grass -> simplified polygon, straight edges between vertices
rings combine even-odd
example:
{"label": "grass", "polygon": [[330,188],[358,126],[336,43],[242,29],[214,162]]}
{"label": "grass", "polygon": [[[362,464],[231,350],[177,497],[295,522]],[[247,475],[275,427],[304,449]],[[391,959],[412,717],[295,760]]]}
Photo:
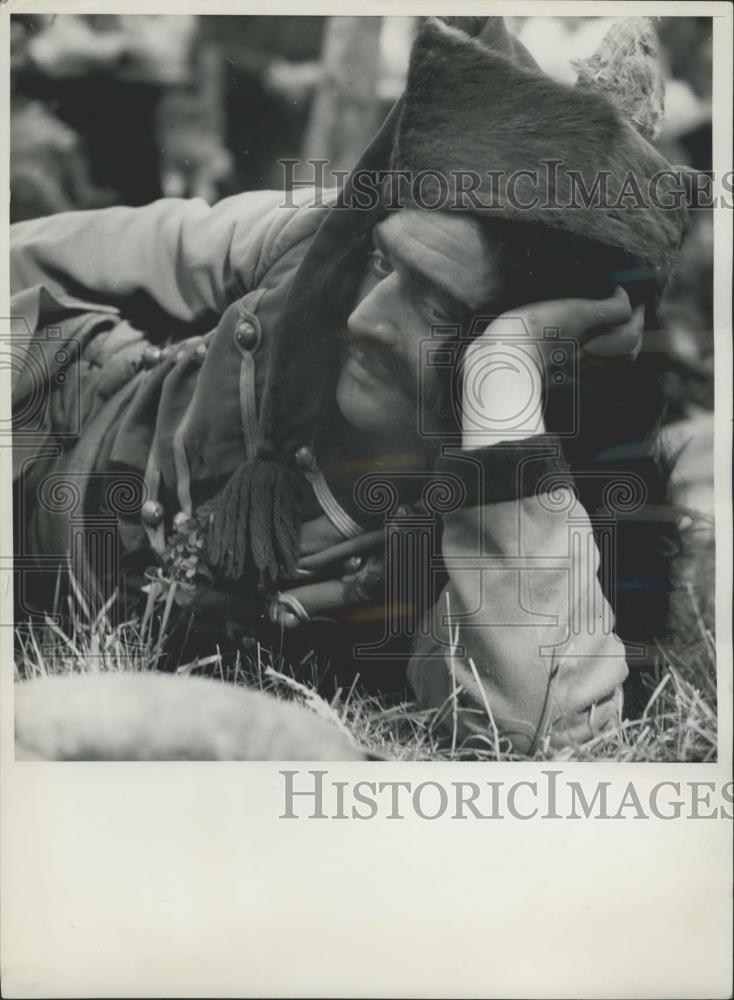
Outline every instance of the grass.
{"label": "grass", "polygon": [[[556,750],[544,739],[529,757],[516,754],[497,733],[487,701],[487,746],[462,746],[457,737],[455,697],[438,710],[423,711],[413,702],[391,702],[365,693],[357,677],[348,689],[338,688],[327,701],[319,682],[325,669],[311,653],[294,669],[277,654],[258,645],[248,655],[241,654],[231,663],[215,649],[210,656],[178,666],[178,674],[204,674],[225,683],[242,684],[265,691],[278,698],[293,700],[349,732],[356,743],[381,757],[404,760],[484,760],[714,762],[717,753],[716,652],[713,630],[713,541],[691,527],[679,570],[679,580],[673,606],[672,641],[659,647],[655,669],[646,680],[648,700],[641,718],[624,720],[619,728],[578,747]],[[159,668],[172,601],[165,602],[160,616],[149,608],[142,618],[112,625],[107,607],[93,620],[78,596],[70,601],[69,622],[64,630],[48,618],[45,624],[17,629],[16,678],[25,679],[56,674],[98,671],[145,672]]]}

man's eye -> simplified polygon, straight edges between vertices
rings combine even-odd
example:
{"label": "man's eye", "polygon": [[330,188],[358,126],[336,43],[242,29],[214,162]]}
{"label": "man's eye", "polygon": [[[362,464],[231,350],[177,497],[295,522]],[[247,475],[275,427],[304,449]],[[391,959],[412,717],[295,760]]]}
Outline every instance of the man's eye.
{"label": "man's eye", "polygon": [[380,277],[386,277],[392,272],[392,268],[387,259],[380,250],[374,249],[370,255],[370,266],[374,273]]}

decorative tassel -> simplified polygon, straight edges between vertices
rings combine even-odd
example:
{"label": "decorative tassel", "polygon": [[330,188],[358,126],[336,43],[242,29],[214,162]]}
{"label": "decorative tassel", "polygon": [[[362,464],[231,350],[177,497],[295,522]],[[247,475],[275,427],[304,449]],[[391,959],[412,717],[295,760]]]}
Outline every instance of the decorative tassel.
{"label": "decorative tassel", "polygon": [[234,472],[226,485],[212,502],[212,516],[209,537],[209,556],[227,579],[237,580],[253,575],[261,585],[273,586],[281,575],[292,574],[297,563],[300,528],[300,480],[297,473],[280,463],[262,459],[255,459],[241,464]]}
{"label": "decorative tassel", "polygon": [[648,142],[654,142],[660,137],[664,116],[664,80],[659,62],[658,43],[652,19],[648,17],[630,17],[613,23],[596,50],[588,59],[572,61],[572,65],[578,72],[577,87],[590,89],[602,93],[637,130]]}
{"label": "decorative tassel", "polygon": [[276,494],[273,512],[273,535],[279,546],[280,563],[286,575],[293,576],[298,562],[301,521],[300,517],[294,518],[292,513],[295,509],[300,512],[301,502],[301,480],[293,473],[288,474],[289,470],[283,470],[287,473],[283,477]]}

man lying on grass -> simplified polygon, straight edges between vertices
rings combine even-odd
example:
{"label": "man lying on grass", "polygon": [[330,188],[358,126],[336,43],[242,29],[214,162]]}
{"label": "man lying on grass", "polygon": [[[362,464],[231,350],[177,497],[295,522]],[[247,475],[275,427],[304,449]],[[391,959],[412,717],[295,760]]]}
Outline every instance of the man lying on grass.
{"label": "man lying on grass", "polygon": [[[71,552],[75,580],[102,600],[122,579],[127,613],[161,603],[173,632],[168,650],[239,648],[258,641],[284,648],[293,659],[314,648],[327,651],[341,676],[356,668],[368,685],[394,692],[408,679],[420,704],[438,710],[459,739],[503,738],[525,753],[546,737],[558,745],[582,742],[619,721],[627,666],[644,664],[650,641],[665,628],[675,526],[655,437],[662,403],[655,356],[640,350],[683,236],[685,210],[657,205],[553,207],[553,198],[568,193],[568,175],[533,206],[525,188],[493,187],[490,173],[547,172],[548,159],[581,176],[587,192],[605,171],[614,192],[631,171],[641,188],[667,166],[648,141],[657,123],[648,92],[614,94],[616,46],[633,38],[644,73],[651,74],[649,25],[616,29],[589,64],[607,69],[603,93],[583,69],[576,88],[548,79],[497,18],[424,21],[412,52],[406,92],[338,196],[318,192],[242,194],[215,205],[169,199],[148,206],[66,214],[20,224],[12,232],[14,316],[25,316],[34,346],[15,388],[18,551],[46,561],[22,566],[16,593],[22,609],[51,607],[56,579],[48,567]],[[380,186],[381,199],[359,198],[357,182],[388,166],[427,185]],[[29,439],[22,427],[38,382],[38,352],[45,360],[43,433]],[[430,179],[459,195],[458,171],[472,171],[483,180],[470,199],[435,199]],[[116,514],[119,565],[100,543],[100,518]],[[61,483],[72,486],[75,507],[61,502]]]}

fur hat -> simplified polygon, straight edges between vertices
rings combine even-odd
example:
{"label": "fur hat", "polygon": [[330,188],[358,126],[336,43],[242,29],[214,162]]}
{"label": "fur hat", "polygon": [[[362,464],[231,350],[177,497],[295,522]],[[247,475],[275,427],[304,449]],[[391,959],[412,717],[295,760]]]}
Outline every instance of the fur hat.
{"label": "fur hat", "polygon": [[[608,173],[610,198],[615,198],[628,173],[642,188],[655,173],[669,166],[645,137],[655,133],[655,99],[660,90],[653,33],[649,21],[636,18],[634,28],[613,29],[592,60],[579,66],[579,82],[572,88],[545,76],[522,44],[508,32],[502,18],[429,18],[421,25],[411,55],[406,90],[346,182],[335,207],[328,212],[295,275],[274,342],[274,351],[260,417],[259,457],[240,466],[213,504],[209,554],[225,575],[235,578],[249,575],[272,585],[281,571],[292,573],[298,556],[300,475],[294,459],[301,445],[314,445],[333,410],[338,361],[335,338],[353,306],[369,231],[385,210],[379,205],[369,210],[351,208],[355,175],[393,168],[414,171],[491,171],[544,170],[543,160],[559,160],[565,171],[577,171],[590,191],[599,171]],[[663,284],[683,237],[686,210],[649,207],[544,208],[543,200],[565,204],[571,194],[569,174],[561,172],[551,191],[539,190],[539,205],[531,210],[517,208],[517,198],[528,203],[528,190],[518,185],[514,202],[507,190],[493,193],[494,205],[487,213],[543,225],[620,249]],[[629,86],[615,87],[618,80],[632,81]]]}
{"label": "fur hat", "polygon": [[[465,205],[478,214],[540,224],[620,250],[664,285],[679,251],[686,224],[686,210],[682,203],[666,209],[674,179],[664,174],[671,166],[647,140],[655,137],[662,114],[662,80],[657,61],[657,43],[649,18],[632,18],[614,25],[590,60],[575,65],[580,74],[575,87],[549,78],[506,30],[501,18],[487,18],[478,34],[471,38],[460,26],[430,17],[421,27],[412,50],[407,82],[390,167],[415,177],[428,170],[419,193],[423,204]],[[473,206],[457,194],[457,175],[472,170],[481,180]],[[587,208],[582,191],[592,195]]]}

